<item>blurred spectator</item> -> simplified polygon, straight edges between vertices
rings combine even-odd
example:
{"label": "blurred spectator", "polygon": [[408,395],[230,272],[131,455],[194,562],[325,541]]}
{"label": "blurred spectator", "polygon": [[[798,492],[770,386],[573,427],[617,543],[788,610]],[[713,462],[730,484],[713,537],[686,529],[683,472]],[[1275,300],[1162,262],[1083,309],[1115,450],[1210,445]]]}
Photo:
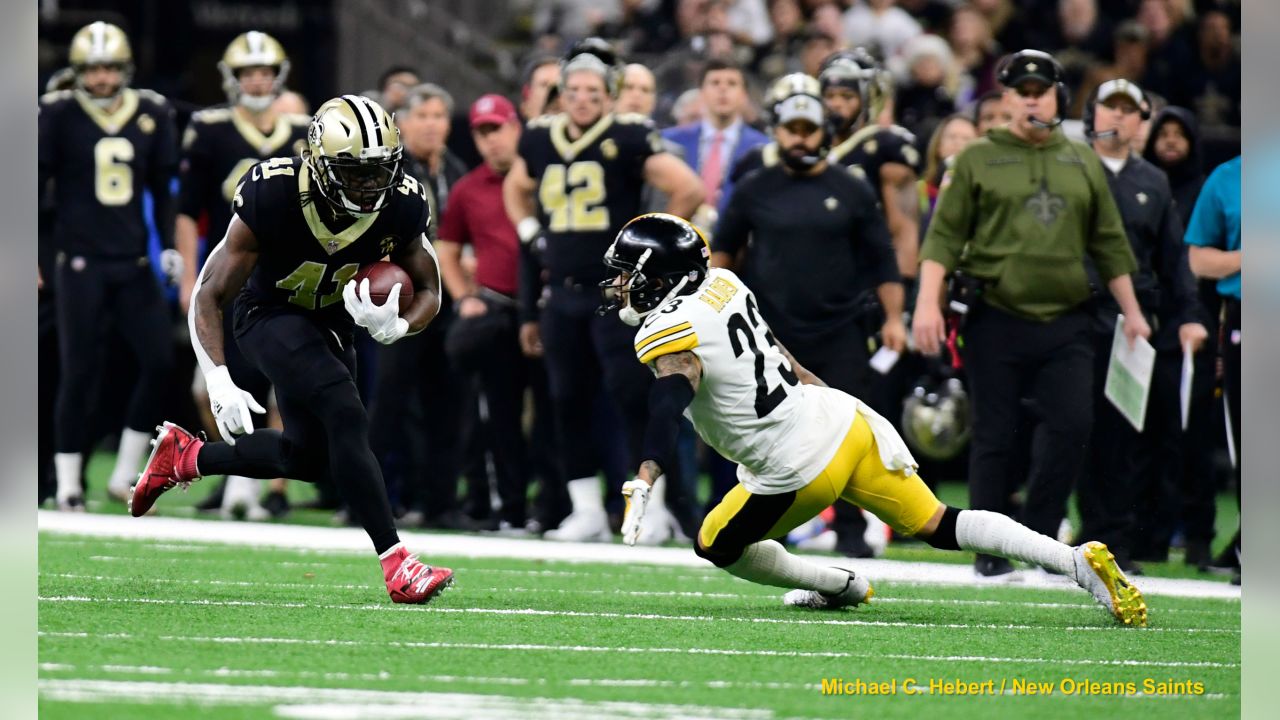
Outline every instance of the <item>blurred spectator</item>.
{"label": "blurred spectator", "polygon": [[[1146,77],[1150,44],[1150,34],[1146,27],[1134,20],[1121,22],[1116,28],[1113,39],[1114,59],[1113,64],[1094,66],[1087,71],[1073,101],[1073,114],[1080,115],[1083,111],[1085,101],[1101,83],[1108,79],[1122,78],[1135,82],[1140,82]],[[1143,86],[1150,94],[1151,90]]]}
{"label": "blurred spectator", "polygon": [[1147,73],[1140,84],[1149,91],[1177,99],[1174,104],[1184,104],[1178,86],[1186,81],[1194,69],[1195,57],[1191,40],[1176,31],[1178,27],[1170,10],[1171,4],[1168,0],[1143,0],[1136,18],[1148,30],[1150,42]]}
{"label": "blurred spectator", "polygon": [[950,24],[953,11],[957,3],[946,0],[898,0],[898,6],[909,14],[922,28],[925,33],[945,34]]}
{"label": "blurred spectator", "polygon": [[560,59],[552,55],[536,55],[526,63],[522,76],[523,80],[520,92],[521,98],[519,107],[522,118],[527,121],[542,115],[545,111],[549,91],[557,84],[560,76]]}
{"label": "blurred spectator", "polygon": [[658,54],[666,51],[679,42],[679,31],[674,21],[676,0],[622,0],[622,15],[618,24],[618,31],[610,36],[615,36],[634,54]]}
{"label": "blurred spectator", "polygon": [[[390,497],[399,498],[401,509],[410,512],[403,524],[459,529],[476,527],[458,508],[457,485],[460,469],[461,430],[459,421],[463,410],[463,387],[446,359],[443,342],[453,316],[452,301],[442,293],[440,314],[423,332],[378,349],[377,373],[370,405],[370,442],[382,468]],[[454,103],[451,95],[438,85],[427,83],[409,88],[397,118],[404,147],[404,174],[417,180],[428,192],[432,214],[428,235],[437,238],[440,212],[448,206],[450,190],[468,169],[446,149]]]}
{"label": "blurred spectator", "polygon": [[[1030,22],[1025,10],[1020,9],[1019,5],[1029,6],[1038,0],[973,0],[959,8],[971,8],[983,17],[989,29],[991,37],[1004,48],[1026,47],[1026,37],[1033,35],[1036,23]],[[1042,9],[1047,17],[1050,7],[1046,7]],[[1039,0],[1047,3],[1053,0]]]}
{"label": "blurred spectator", "polygon": [[536,4],[533,19],[533,29],[535,36],[553,35],[558,37],[563,44],[571,44],[580,39],[600,34],[601,28],[609,24],[617,23],[623,15],[622,1],[618,0],[542,0]]}
{"label": "blurred spectator", "polygon": [[898,123],[921,139],[931,136],[940,118],[950,115],[956,109],[954,98],[960,82],[954,59],[946,41],[937,35],[922,35],[908,41],[903,47],[901,65],[905,66],[904,78],[898,83],[895,106]]}
{"label": "blurred spectator", "polygon": [[379,78],[378,92],[380,104],[389,112],[395,113],[401,110],[410,88],[418,85],[421,81],[416,70],[411,67],[403,65],[395,65],[385,70]]}
{"label": "blurred spectator", "polygon": [[758,46],[769,42],[773,35],[773,30],[764,0],[726,0],[727,30],[737,43],[747,46]]}
{"label": "blurred spectator", "polygon": [[656,90],[654,74],[646,66],[636,63],[632,63],[625,66],[621,88],[615,107],[615,113],[636,113],[648,117],[652,116],[656,102]]}
{"label": "blurred spectator", "polygon": [[1012,116],[1006,103],[1003,91],[999,90],[993,90],[987,92],[979,98],[974,108],[974,123],[979,137],[984,135],[992,128],[1008,125],[1011,120]]}
{"label": "blurred spectator", "polygon": [[[504,96],[489,94],[478,99],[470,108],[470,128],[484,163],[458,180],[442,220],[437,245],[442,282],[455,304],[457,314],[448,333],[445,346],[453,367],[466,376],[477,376],[487,413],[485,444],[491,451],[500,505],[500,528],[516,530],[525,528],[527,473],[525,444],[521,418],[529,370],[519,347],[516,308],[519,244],[514,227],[505,216],[501,185],[514,160],[522,127],[513,105]],[[466,274],[461,261],[465,244],[475,251],[475,275]]]}
{"label": "blurred spectator", "polygon": [[945,185],[945,175],[962,149],[979,136],[971,116],[956,113],[940,122],[930,139],[926,154],[924,172],[920,180],[927,215],[921,219],[921,235],[925,233],[940,191]]}
{"label": "blurred spectator", "polygon": [[949,36],[951,48],[959,69],[968,74],[973,81],[967,85],[967,92],[957,95],[956,100],[959,105],[966,106],[976,98],[997,89],[995,78],[995,68],[999,59],[1000,50],[994,40],[990,20],[971,5],[957,7],[952,17]]}
{"label": "blurred spectator", "polygon": [[745,84],[745,75],[740,67],[727,63],[714,61],[707,64],[700,84],[701,96],[704,109],[700,122],[674,127],[663,131],[663,137],[681,146],[687,164],[699,173],[703,183],[706,204],[717,208],[722,191],[726,194],[731,193],[732,181],[729,177],[729,171],[737,161],[751,149],[767,142],[767,136],[743,123],[742,115],[748,100]]}
{"label": "blurred spectator", "polygon": [[1197,199],[1205,180],[1197,122],[1191,112],[1182,107],[1168,106],[1153,118],[1143,157],[1164,171],[1168,177],[1180,217],[1184,227],[1188,224]]}
{"label": "blurred spectator", "polygon": [[801,13],[798,0],[771,0],[768,5],[771,28],[771,40],[755,48],[750,70],[759,77],[769,79],[800,70],[799,58],[804,39],[804,19]]}
{"label": "blurred spectator", "polygon": [[659,90],[657,109],[659,115],[667,115],[676,98],[683,90],[698,84],[705,63],[711,60],[736,60],[737,48],[729,32],[725,0],[680,0],[677,6],[677,25],[680,31],[681,43],[667,54],[664,60],[653,68]]}
{"label": "blurred spectator", "polygon": [[1112,56],[1112,29],[1107,20],[1099,15],[1098,0],[1057,0],[1057,23],[1050,25],[1043,45],[1035,45],[1052,51],[1066,71],[1068,87],[1078,88],[1087,70]]}
{"label": "blurred spectator", "polygon": [[813,30],[807,30],[804,36],[800,57],[801,63],[801,71],[805,74],[815,77],[819,74],[824,60],[832,54],[838,46],[837,37]]}
{"label": "blurred spectator", "polygon": [[844,11],[834,2],[827,1],[819,4],[812,9],[809,18],[809,27],[815,31],[837,39],[837,46],[847,45],[847,40],[841,40],[844,36]]}
{"label": "blurred spectator", "polygon": [[887,59],[896,55],[904,43],[922,32],[921,26],[908,13],[897,6],[897,0],[862,0],[844,13],[844,38],[850,45],[866,47],[879,57]]}
{"label": "blurred spectator", "polygon": [[676,125],[685,125],[697,122],[702,117],[703,107],[700,88],[690,88],[679,96],[673,106],[671,113],[672,119]]}
{"label": "blurred spectator", "polygon": [[1237,126],[1241,124],[1240,110],[1241,92],[1241,65],[1239,53],[1235,46],[1229,17],[1221,11],[1211,11],[1202,17],[1199,24],[1198,43],[1199,60],[1189,77],[1179,77],[1178,88],[1184,92],[1170,95],[1181,101],[1174,103],[1194,109],[1201,126],[1207,127],[1226,125]]}

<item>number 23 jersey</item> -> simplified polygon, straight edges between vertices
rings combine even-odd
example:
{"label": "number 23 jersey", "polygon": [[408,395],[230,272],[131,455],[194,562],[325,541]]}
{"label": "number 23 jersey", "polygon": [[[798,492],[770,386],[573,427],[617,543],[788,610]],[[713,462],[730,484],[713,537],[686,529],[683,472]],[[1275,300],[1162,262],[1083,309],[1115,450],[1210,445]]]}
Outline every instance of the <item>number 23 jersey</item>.
{"label": "number 23 jersey", "polygon": [[703,374],[695,397],[685,412],[703,440],[727,458],[739,464],[738,479],[752,494],[779,494],[804,487],[821,473],[841,444],[858,410],[858,401],[845,393],[816,385],[801,385],[761,315],[753,293],[730,270],[714,268],[696,292],[671,299],[648,315],[636,335],[635,351],[640,361],[652,367],[659,356],[688,350],[700,359]]}
{"label": "number 23 jersey", "polygon": [[397,189],[392,190],[385,208],[335,229],[320,216],[332,217],[316,187],[309,167],[298,157],[272,159],[254,166],[238,184],[233,201],[235,213],[255,235],[259,253],[256,265],[237,302],[237,314],[245,313],[248,318],[281,311],[306,313],[334,329],[350,330],[351,320],[342,303],[342,289],[355,275],[359,268],[389,255],[393,258],[416,243],[427,229],[432,211],[424,187],[408,174]]}

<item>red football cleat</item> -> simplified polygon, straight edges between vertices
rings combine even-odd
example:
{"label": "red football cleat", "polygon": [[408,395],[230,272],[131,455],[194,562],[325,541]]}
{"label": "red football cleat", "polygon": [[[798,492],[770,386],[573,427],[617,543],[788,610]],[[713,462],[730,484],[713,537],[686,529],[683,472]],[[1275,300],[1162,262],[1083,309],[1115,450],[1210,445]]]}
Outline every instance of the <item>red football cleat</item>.
{"label": "red football cleat", "polygon": [[452,585],[453,581],[453,571],[447,568],[427,566],[422,563],[400,543],[384,553],[380,558],[389,595],[394,603],[419,604],[426,603]]}
{"label": "red football cleat", "polygon": [[153,449],[128,501],[131,516],[139,517],[150,510],[160,495],[179,484],[186,485],[199,477],[195,472],[195,457],[204,441],[171,422],[164,422],[158,429],[158,435],[152,442]]}

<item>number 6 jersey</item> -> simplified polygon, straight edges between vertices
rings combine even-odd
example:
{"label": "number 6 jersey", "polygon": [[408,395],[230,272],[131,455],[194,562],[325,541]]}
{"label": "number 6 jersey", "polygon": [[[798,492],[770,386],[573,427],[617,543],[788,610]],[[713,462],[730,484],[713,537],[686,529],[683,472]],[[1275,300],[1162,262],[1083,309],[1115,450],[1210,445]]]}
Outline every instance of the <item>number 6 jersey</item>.
{"label": "number 6 jersey", "polygon": [[336,224],[327,202],[317,191],[309,166],[298,156],[272,159],[251,167],[237,186],[233,201],[234,212],[254,234],[259,250],[257,264],[236,303],[238,332],[244,317],[252,318],[279,312],[305,312],[334,330],[350,331],[351,321],[342,304],[342,289],[362,266],[399,253],[426,233],[431,216],[431,206],[424,188],[411,176],[405,175],[399,187],[392,191],[384,209],[358,218],[341,214]]}
{"label": "number 6 jersey", "polygon": [[839,447],[859,409],[859,401],[845,393],[820,386],[801,385],[760,313],[754,296],[733,272],[714,268],[695,293],[672,298],[650,313],[636,335],[635,351],[640,361],[651,366],[662,355],[689,350],[700,359],[703,375],[693,401],[685,412],[702,438],[725,457],[739,464],[738,479],[748,491],[757,494],[775,494],[802,488],[819,475]]}

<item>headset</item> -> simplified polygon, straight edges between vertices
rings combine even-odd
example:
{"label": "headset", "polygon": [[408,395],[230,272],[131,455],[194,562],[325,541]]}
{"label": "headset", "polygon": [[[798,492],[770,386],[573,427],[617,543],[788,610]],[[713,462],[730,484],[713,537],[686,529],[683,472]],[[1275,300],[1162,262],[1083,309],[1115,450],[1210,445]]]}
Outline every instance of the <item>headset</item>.
{"label": "headset", "polygon": [[1030,49],[1024,49],[1008,56],[999,63],[996,73],[996,79],[999,84],[1007,88],[1012,87],[1010,83],[1013,67],[1024,60],[1033,59],[1044,61],[1049,63],[1053,70],[1054,86],[1057,98],[1058,110],[1056,118],[1050,122],[1045,122],[1033,117],[1028,119],[1031,124],[1044,129],[1051,129],[1061,124],[1065,118],[1070,101],[1070,93],[1064,81],[1065,77],[1065,71],[1062,65],[1051,55],[1042,51]]}
{"label": "headset", "polygon": [[1096,117],[1095,109],[1101,89],[1105,85],[1116,82],[1118,90],[1127,87],[1135,88],[1141,96],[1141,100],[1138,104],[1140,118],[1145,121],[1152,117],[1152,102],[1143,88],[1137,84],[1126,79],[1118,78],[1100,84],[1091,92],[1085,105],[1082,117],[1082,124],[1086,137],[1092,140],[1108,138],[1116,135],[1114,130],[1104,131],[1100,133],[1095,132],[1094,126]]}

